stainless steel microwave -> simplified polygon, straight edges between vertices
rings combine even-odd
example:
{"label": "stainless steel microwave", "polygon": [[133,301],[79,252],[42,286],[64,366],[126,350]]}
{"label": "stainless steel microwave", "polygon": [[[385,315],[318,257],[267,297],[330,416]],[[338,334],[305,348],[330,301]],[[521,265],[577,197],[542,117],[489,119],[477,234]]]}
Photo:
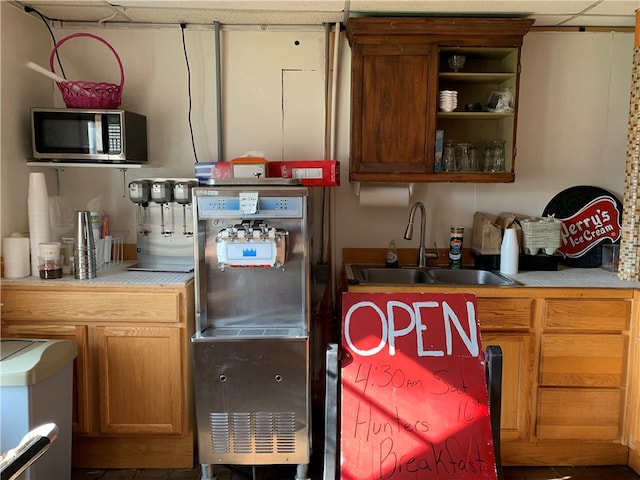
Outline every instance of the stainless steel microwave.
{"label": "stainless steel microwave", "polygon": [[108,110],[31,108],[32,143],[33,160],[62,161],[97,163],[146,163],[147,157],[146,116],[124,110]]}

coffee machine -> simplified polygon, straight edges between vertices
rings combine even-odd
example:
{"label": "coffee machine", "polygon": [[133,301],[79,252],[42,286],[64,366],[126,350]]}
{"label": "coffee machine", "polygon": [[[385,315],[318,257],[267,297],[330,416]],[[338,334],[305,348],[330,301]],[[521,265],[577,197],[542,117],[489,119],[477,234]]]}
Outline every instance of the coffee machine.
{"label": "coffee machine", "polygon": [[137,263],[128,270],[143,271],[189,272],[194,270],[192,191],[199,183],[194,179],[139,179],[129,183],[129,198],[136,206],[136,229]]}

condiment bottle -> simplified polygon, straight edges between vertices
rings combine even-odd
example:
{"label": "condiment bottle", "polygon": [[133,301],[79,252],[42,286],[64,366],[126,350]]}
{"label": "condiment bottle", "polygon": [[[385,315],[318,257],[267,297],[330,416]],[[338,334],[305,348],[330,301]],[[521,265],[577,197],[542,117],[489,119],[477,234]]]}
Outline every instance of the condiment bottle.
{"label": "condiment bottle", "polygon": [[386,258],[386,268],[399,268],[399,263],[397,249],[394,240],[391,240],[387,251]]}
{"label": "condiment bottle", "polygon": [[449,262],[449,267],[452,269],[458,269],[462,268],[462,252],[463,240],[464,228],[460,227],[451,227],[450,241]]}

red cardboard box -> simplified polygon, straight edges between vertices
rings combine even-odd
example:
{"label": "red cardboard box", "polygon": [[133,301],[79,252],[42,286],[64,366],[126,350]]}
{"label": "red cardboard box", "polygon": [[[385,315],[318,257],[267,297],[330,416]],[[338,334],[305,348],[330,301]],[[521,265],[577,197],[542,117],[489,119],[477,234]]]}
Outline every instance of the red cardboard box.
{"label": "red cardboard box", "polygon": [[269,162],[267,166],[268,177],[293,178],[298,178],[303,186],[340,186],[340,169],[339,162],[334,160],[299,160],[297,161],[279,161]]}
{"label": "red cardboard box", "polygon": [[232,166],[231,162],[200,162],[195,164],[195,174],[201,185],[205,185],[209,179],[221,179],[232,178]]}

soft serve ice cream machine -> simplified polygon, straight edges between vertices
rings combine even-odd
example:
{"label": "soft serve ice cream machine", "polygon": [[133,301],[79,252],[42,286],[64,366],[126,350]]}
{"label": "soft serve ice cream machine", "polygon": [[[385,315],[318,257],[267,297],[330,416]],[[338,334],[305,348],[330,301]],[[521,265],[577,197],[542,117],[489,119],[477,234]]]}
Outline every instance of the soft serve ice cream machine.
{"label": "soft serve ice cream machine", "polygon": [[274,464],[297,464],[296,478],[306,478],[310,452],[309,306],[309,275],[307,209],[308,190],[298,185],[283,185],[257,186],[220,185],[194,188],[195,264],[196,288],[196,332],[192,339],[199,460],[203,467],[203,478],[211,464],[259,465]]}

